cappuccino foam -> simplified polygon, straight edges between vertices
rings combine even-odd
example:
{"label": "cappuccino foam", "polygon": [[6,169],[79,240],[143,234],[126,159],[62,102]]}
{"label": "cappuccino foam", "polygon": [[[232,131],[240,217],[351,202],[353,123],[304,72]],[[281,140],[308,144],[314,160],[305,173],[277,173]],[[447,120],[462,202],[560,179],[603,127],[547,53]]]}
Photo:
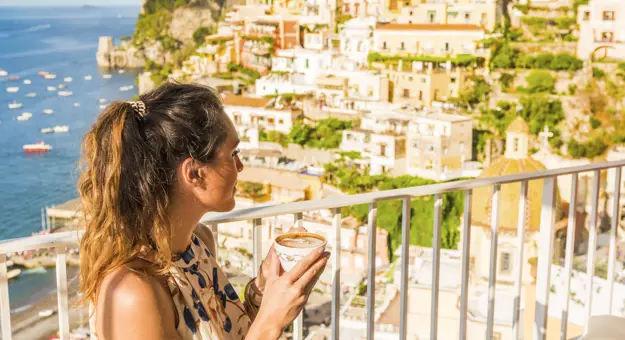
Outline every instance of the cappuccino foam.
{"label": "cappuccino foam", "polygon": [[318,238],[307,236],[298,236],[296,237],[290,237],[284,238],[278,241],[279,244],[286,247],[295,248],[312,248],[317,247],[323,245],[324,241]]}

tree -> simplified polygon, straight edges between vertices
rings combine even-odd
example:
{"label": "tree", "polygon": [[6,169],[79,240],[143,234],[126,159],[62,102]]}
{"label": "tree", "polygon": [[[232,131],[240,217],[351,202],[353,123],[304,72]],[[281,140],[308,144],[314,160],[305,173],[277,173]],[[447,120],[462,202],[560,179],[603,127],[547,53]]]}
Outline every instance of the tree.
{"label": "tree", "polygon": [[314,130],[314,128],[305,124],[301,121],[297,121],[293,126],[288,136],[290,141],[293,143],[298,144],[302,146],[306,145],[309,141]]}
{"label": "tree", "polygon": [[192,36],[193,40],[198,47],[204,44],[205,42],[205,38],[210,35],[211,35],[213,30],[209,27],[204,26],[195,30]]}
{"label": "tree", "polygon": [[528,85],[527,89],[529,93],[553,93],[555,88],[555,80],[552,75],[548,71],[540,70],[533,70],[526,78]]}
{"label": "tree", "polygon": [[557,99],[551,99],[545,96],[538,95],[522,97],[519,102],[522,107],[520,114],[528,123],[532,134],[537,135],[546,125],[552,130],[557,130],[557,126],[565,117],[561,101]]}
{"label": "tree", "polygon": [[510,87],[514,84],[515,76],[514,74],[506,73],[502,73],[499,79],[503,92],[507,92]]}
{"label": "tree", "polygon": [[484,77],[480,76],[474,76],[470,79],[472,84],[468,86],[464,90],[460,92],[459,97],[455,99],[455,103],[464,108],[473,108],[483,102],[488,100],[489,95],[492,90],[491,86],[487,83]]}

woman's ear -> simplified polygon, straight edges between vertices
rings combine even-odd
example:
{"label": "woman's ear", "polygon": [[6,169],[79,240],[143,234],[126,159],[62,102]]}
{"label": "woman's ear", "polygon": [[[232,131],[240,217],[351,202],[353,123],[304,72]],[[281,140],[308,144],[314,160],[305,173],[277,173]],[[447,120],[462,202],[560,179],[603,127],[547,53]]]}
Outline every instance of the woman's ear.
{"label": "woman's ear", "polygon": [[183,182],[188,185],[194,186],[200,184],[202,181],[202,171],[200,170],[198,162],[189,157],[182,162],[179,169]]}

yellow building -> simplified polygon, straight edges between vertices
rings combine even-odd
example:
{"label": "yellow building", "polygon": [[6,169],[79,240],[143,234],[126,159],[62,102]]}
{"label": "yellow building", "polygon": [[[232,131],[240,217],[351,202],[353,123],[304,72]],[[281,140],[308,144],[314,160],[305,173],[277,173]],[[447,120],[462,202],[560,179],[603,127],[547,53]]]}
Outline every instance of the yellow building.
{"label": "yellow building", "polygon": [[460,91],[465,87],[475,73],[472,68],[456,66],[450,61],[446,62],[429,62],[394,60],[382,60],[380,61],[371,63],[371,67],[379,71],[388,76],[391,85],[389,89],[391,96],[390,100],[394,103],[406,104],[427,107],[431,107],[433,102],[444,102],[459,95]]}
{"label": "yellow building", "polygon": [[467,24],[441,24],[392,23],[377,25],[373,38],[374,42],[373,51],[378,53],[400,55],[454,56],[463,54],[480,55],[486,56],[486,51],[482,49],[480,43],[485,37],[485,29],[477,25]]}
{"label": "yellow building", "polygon": [[441,24],[467,24],[476,25],[484,28],[489,31],[493,31],[496,26],[501,22],[503,5],[501,0],[468,0],[438,1],[436,2],[424,0],[388,0],[387,9],[391,17],[395,18],[398,23],[418,23]]}

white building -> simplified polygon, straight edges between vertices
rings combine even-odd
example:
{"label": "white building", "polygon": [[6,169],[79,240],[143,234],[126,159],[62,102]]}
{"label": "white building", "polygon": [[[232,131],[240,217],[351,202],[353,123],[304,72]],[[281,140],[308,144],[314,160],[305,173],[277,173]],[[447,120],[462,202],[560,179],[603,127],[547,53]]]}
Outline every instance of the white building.
{"label": "white building", "polygon": [[321,108],[327,107],[328,108],[356,110],[368,103],[375,102],[380,102],[387,103],[389,100],[389,80],[387,76],[382,74],[370,71],[351,71],[331,70],[317,78],[316,82],[317,88],[315,92],[315,97],[318,101]]}
{"label": "white building", "polygon": [[375,31],[376,21],[375,17],[368,17],[366,18],[355,18],[347,21],[341,26],[339,26],[340,46],[340,52],[348,58],[361,64],[366,64],[368,55],[371,49],[373,41],[373,32]]}
{"label": "white building", "polygon": [[410,123],[407,130],[406,163],[406,173],[436,180],[449,180],[464,177],[475,177],[480,174],[480,170],[474,163],[466,163],[472,159],[472,121],[471,117],[454,114],[449,114],[438,111],[423,110],[413,114],[413,118]]}
{"label": "white building", "polygon": [[621,0],[593,0],[587,5],[579,6],[578,11],[577,19],[579,27],[579,38],[577,52],[578,59],[588,60],[593,57],[597,59],[607,57],[619,59],[625,58],[625,2]]}
{"label": "white building", "polygon": [[242,137],[246,135],[246,130],[252,127],[257,128],[261,128],[268,131],[276,131],[288,134],[296,120],[302,115],[301,111],[286,108],[276,105],[276,100],[268,98],[256,98],[231,95],[233,96],[226,96],[223,100],[224,110],[233,122],[239,133]]}

